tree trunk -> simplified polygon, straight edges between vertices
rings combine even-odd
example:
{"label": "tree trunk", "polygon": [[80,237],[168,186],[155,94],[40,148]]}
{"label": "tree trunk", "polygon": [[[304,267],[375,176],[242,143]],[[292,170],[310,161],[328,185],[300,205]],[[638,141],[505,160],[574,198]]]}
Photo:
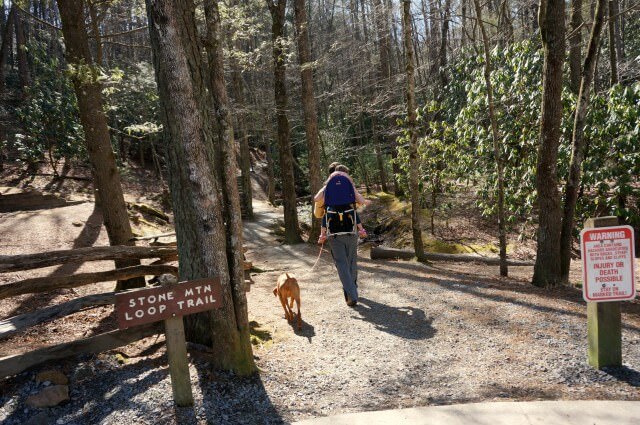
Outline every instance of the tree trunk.
{"label": "tree trunk", "polygon": [[[305,131],[307,136],[310,190],[311,194],[317,193],[321,187],[320,153],[318,137],[318,123],[315,99],[314,94],[312,60],[309,44],[308,29],[308,25],[305,7],[305,0],[294,0],[295,25],[296,29],[299,61],[301,69],[302,93],[302,100],[304,112]],[[315,218],[312,212],[311,217],[312,226],[309,236],[309,242],[315,242],[320,234],[320,221]],[[357,9],[354,14],[357,18]]]}
{"label": "tree trunk", "polygon": [[236,61],[232,60],[232,83],[236,106],[236,121],[239,127],[238,131],[240,139],[239,144],[240,145],[238,162],[241,170],[241,179],[242,195],[241,200],[242,208],[247,219],[253,219],[253,196],[251,182],[251,160],[249,144],[249,138],[247,132],[246,116],[244,116],[244,93],[242,77],[239,67]]}
{"label": "tree trunk", "polygon": [[573,236],[574,215],[580,186],[582,161],[585,157],[585,148],[584,131],[590,98],[590,93],[595,73],[598,49],[607,0],[598,0],[587,51],[582,72],[582,78],[579,95],[576,106],[573,131],[572,152],[569,171],[569,176],[566,183],[564,193],[564,205],[561,238],[561,264],[563,281],[568,283],[571,260],[571,251]]}
{"label": "tree trunk", "polygon": [[[241,184],[242,192],[241,203],[244,214],[247,219],[253,219],[253,197],[251,181],[251,160],[247,127],[247,117],[244,109],[245,103],[245,94],[240,64],[236,58],[230,58],[231,66],[232,84],[236,108],[235,113],[238,126],[239,142],[239,163],[241,171]],[[229,43],[231,49],[232,45],[236,50],[241,50],[242,46],[240,40],[236,40],[235,43]],[[239,1],[235,0],[232,6],[237,7]]]}
{"label": "tree trunk", "polygon": [[[214,150],[216,136],[211,111],[195,18],[195,8],[191,0],[177,2],[162,0],[146,0],[154,63],[168,145],[168,165],[180,262],[180,278],[187,280],[205,277],[218,276],[221,280],[223,292],[223,308],[185,317],[185,328],[188,340],[211,346],[214,353],[213,364],[216,369],[232,370],[244,376],[255,371],[248,331],[245,294],[239,289],[237,262],[238,253],[229,254],[233,248],[237,250],[241,241],[236,238],[232,247],[227,244],[222,191],[216,180]],[[218,161],[228,167],[229,148],[225,147],[224,157]],[[219,129],[228,135],[229,128]],[[228,136],[219,143],[228,142]],[[230,228],[238,225],[229,223]],[[232,209],[237,212],[237,204]]]}
{"label": "tree trunk", "polygon": [[5,69],[9,61],[9,57],[11,49],[11,44],[14,20],[14,17],[16,13],[15,6],[12,6],[10,10],[9,15],[5,24],[2,39],[2,43],[0,47],[0,93],[4,92],[5,84]]}
{"label": "tree trunk", "polygon": [[619,82],[619,77],[617,47],[617,41],[616,34],[617,30],[618,10],[619,9],[617,0],[609,0],[608,4],[609,22],[608,20],[609,37],[610,73],[611,71],[610,80],[610,85],[613,86]]}
{"label": "tree trunk", "polygon": [[438,53],[438,73],[441,85],[441,90],[437,91],[441,94],[444,93],[444,89],[448,82],[447,76],[445,68],[447,64],[447,48],[449,23],[451,12],[451,0],[445,0],[443,14],[443,18],[441,26],[440,45]]}
{"label": "tree trunk", "polygon": [[[373,6],[374,16],[378,37],[378,41],[380,64],[378,90],[382,93],[383,99],[381,107],[383,111],[387,111],[391,105],[390,92],[391,62],[390,31],[385,7],[380,0],[373,0]],[[398,164],[394,161],[392,168],[393,172],[394,190],[396,196],[402,196],[402,190],[399,184],[398,177],[400,170]],[[392,159],[397,158],[397,145],[394,139],[387,142],[391,148],[391,153]],[[386,120],[383,120],[383,126]]]}
{"label": "tree trunk", "polygon": [[302,241],[299,232],[296,201],[295,181],[293,167],[293,158],[290,141],[290,131],[287,115],[288,101],[286,89],[286,43],[284,35],[286,0],[278,0],[275,4],[270,0],[266,0],[272,17],[272,30],[275,96],[277,125],[277,133],[282,181],[282,188],[284,204],[284,217],[285,231],[284,242],[288,244],[298,243]]}
{"label": "tree trunk", "polygon": [[570,88],[574,94],[578,94],[580,89],[582,58],[582,27],[583,23],[582,12],[582,0],[571,0],[571,19],[570,26],[571,32],[569,36],[569,46],[570,84]]}
{"label": "tree trunk", "polygon": [[96,62],[98,66],[102,66],[103,62],[103,45],[99,25],[99,20],[97,11],[93,0],[89,0],[88,3],[91,20],[91,24],[93,33],[93,37],[95,41],[96,47]]}
{"label": "tree trunk", "polygon": [[500,276],[507,276],[508,272],[506,248],[507,243],[506,238],[504,200],[504,164],[499,144],[500,138],[497,125],[493,96],[493,91],[491,81],[491,71],[490,48],[489,41],[482,18],[482,11],[478,0],[473,0],[483,42],[485,63],[484,66],[484,76],[487,93],[487,98],[493,143],[494,159],[495,157],[498,185],[497,201],[498,205],[498,218],[500,269]]}
{"label": "tree trunk", "polygon": [[510,44],[514,41],[514,29],[509,5],[507,0],[502,0],[500,7],[499,15],[498,24],[500,31],[499,45],[504,47]]}
{"label": "tree trunk", "polygon": [[[111,245],[134,245],[130,241],[133,236],[124,199],[120,178],[111,144],[109,130],[105,113],[98,70],[94,65],[90,52],[84,18],[84,2],[76,0],[58,0],[62,24],[62,30],[65,42],[67,61],[72,68],[71,78],[75,89],[81,121],[85,134],[88,155],[92,166],[96,194],[103,213],[105,226]],[[116,288],[118,290],[144,286],[146,281],[142,278],[119,282]],[[137,260],[128,260],[124,261],[116,261],[116,269],[140,264]]]}
{"label": "tree trunk", "polygon": [[565,12],[563,0],[540,0],[539,23],[544,50],[543,91],[541,115],[540,140],[538,150],[536,185],[538,196],[539,222],[537,236],[537,253],[532,284],[542,287],[555,286],[561,282],[560,253],[561,211],[558,189],[557,160],[561,133],[562,105],[562,69],[565,52]]}
{"label": "tree trunk", "polygon": [[18,71],[21,89],[24,97],[25,88],[29,86],[30,76],[27,56],[26,41],[24,31],[23,23],[19,13],[14,13],[14,26],[16,38],[18,65]]}
{"label": "tree trunk", "polygon": [[217,136],[214,140],[215,146],[216,162],[220,164],[222,178],[218,180],[222,185],[224,220],[226,227],[226,245],[231,291],[236,319],[237,330],[241,346],[239,350],[247,357],[241,362],[248,367],[247,371],[253,367],[253,360],[251,356],[250,333],[248,322],[248,313],[244,277],[242,241],[242,229],[241,210],[236,175],[237,169],[233,128],[227,93],[225,88],[223,51],[221,37],[220,17],[218,7],[217,0],[205,0],[204,5],[207,27],[207,41],[206,45],[209,62],[209,86],[213,96],[214,115],[217,121],[214,127],[217,131]]}
{"label": "tree trunk", "polygon": [[387,177],[383,157],[377,131],[375,124],[375,118],[372,117],[372,122],[371,124],[373,135],[372,134],[376,157],[376,161],[378,168],[379,177],[381,188],[383,192],[388,192],[387,181]]}
{"label": "tree trunk", "polygon": [[411,214],[413,239],[416,258],[422,261],[424,257],[424,244],[422,238],[419,180],[418,142],[417,125],[417,118],[415,93],[414,59],[412,21],[411,14],[411,0],[403,0],[403,33],[406,67],[407,84],[406,88],[407,110],[407,123],[409,130],[410,141],[409,146],[409,185],[412,210]]}

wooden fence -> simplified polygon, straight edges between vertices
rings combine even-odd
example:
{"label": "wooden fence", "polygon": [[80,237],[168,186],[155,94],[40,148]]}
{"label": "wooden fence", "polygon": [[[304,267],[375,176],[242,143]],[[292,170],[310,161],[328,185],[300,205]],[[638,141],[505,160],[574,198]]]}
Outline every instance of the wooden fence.
{"label": "wooden fence", "polygon": [[[0,273],[23,271],[63,264],[93,261],[129,259],[158,259],[148,265],[141,265],[100,272],[85,273],[63,276],[52,276],[27,279],[0,285],[0,300],[24,294],[40,293],[63,288],[73,288],[94,283],[127,279],[144,276],[170,274],[177,276],[178,268],[164,263],[177,260],[177,248],[173,246],[155,246],[147,247],[125,246],[108,246],[106,247],[92,247],[15,256],[0,256]],[[0,378],[17,374],[31,367],[47,361],[59,359],[79,354],[92,354],[116,348],[163,331],[161,322],[125,329],[112,331],[73,341],[0,358]],[[27,313],[0,320],[0,340],[35,325],[47,322],[90,308],[115,304],[115,292],[99,294],[89,295]]]}

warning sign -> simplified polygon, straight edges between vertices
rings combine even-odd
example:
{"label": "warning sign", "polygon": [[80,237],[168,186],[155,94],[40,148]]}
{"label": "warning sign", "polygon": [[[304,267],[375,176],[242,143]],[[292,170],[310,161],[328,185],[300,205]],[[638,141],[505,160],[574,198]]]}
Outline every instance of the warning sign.
{"label": "warning sign", "polygon": [[580,235],[583,264],[583,297],[587,302],[617,301],[634,299],[636,294],[634,272],[634,232],[631,226],[616,226],[614,227],[588,228],[583,230]]}

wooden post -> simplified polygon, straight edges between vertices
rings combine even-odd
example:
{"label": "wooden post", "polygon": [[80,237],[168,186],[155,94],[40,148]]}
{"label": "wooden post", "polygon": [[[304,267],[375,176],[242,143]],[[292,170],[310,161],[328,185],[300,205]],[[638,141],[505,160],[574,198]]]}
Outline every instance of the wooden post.
{"label": "wooden post", "polygon": [[[186,346],[186,342],[183,319],[182,315],[168,318],[164,321],[165,327],[166,346],[171,380],[173,397],[176,405],[181,407],[193,405],[194,401],[192,392]],[[174,279],[166,279],[167,283],[176,279],[172,276],[169,276]]]}
{"label": "wooden post", "polygon": [[[588,362],[592,367],[598,368],[622,366],[621,337],[621,321],[620,302],[587,302]],[[619,224],[618,218],[613,216],[589,218],[585,223],[585,228],[593,228],[615,226]]]}

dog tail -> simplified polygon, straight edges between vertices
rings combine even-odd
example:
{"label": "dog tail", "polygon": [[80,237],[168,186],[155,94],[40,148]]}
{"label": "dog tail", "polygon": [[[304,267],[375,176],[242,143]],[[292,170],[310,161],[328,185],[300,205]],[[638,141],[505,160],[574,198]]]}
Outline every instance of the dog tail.
{"label": "dog tail", "polygon": [[276,286],[273,290],[274,297],[275,296],[277,296],[278,289]]}
{"label": "dog tail", "polygon": [[288,280],[289,278],[290,280],[290,277],[288,273],[286,271],[285,274]]}

